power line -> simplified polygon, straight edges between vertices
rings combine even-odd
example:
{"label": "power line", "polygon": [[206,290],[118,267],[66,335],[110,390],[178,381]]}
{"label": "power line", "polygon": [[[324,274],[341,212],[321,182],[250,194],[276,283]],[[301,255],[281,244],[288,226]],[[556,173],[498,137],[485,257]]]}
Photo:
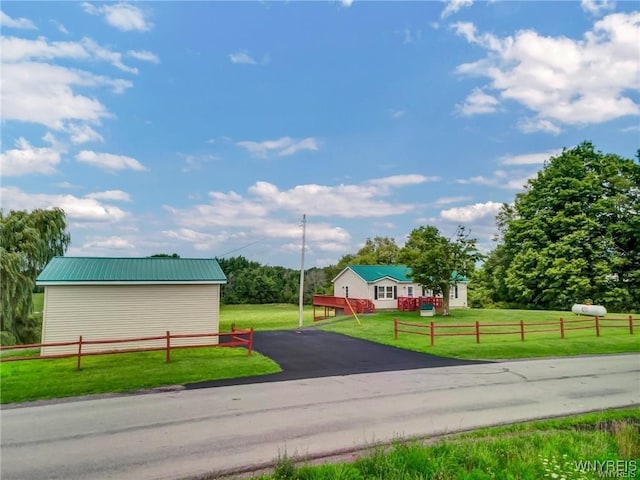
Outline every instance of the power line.
{"label": "power line", "polygon": [[260,239],[258,240],[250,243],[232,250],[225,253],[221,255],[218,255],[217,258],[222,258],[230,254],[262,242],[266,239]]}

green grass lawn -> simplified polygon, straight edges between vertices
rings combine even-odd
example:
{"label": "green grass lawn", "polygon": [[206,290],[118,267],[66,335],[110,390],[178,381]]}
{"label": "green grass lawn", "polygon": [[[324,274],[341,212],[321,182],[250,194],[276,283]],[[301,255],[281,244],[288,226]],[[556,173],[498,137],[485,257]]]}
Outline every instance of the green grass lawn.
{"label": "green grass lawn", "polygon": [[280,367],[270,359],[255,352],[249,357],[245,348],[199,348],[172,350],[170,363],[165,363],[165,355],[163,351],[83,357],[81,371],[76,370],[76,358],[23,361],[0,363],[0,376],[1,380],[0,403],[9,403],[92,394],[129,391],[201,381],[269,374],[281,371]]}
{"label": "green grass lawn", "polygon": [[[607,478],[603,473],[609,473],[610,478],[637,478],[640,472],[640,409],[628,409],[603,412],[575,417],[518,424],[506,427],[486,428],[465,434],[455,435],[434,442],[406,441],[399,440],[389,448],[377,448],[351,463],[328,464],[316,466],[296,465],[294,460],[283,455],[276,462],[276,468],[271,475],[259,477],[263,480],[279,479],[296,480],[383,480],[456,479],[467,480],[512,479],[531,480],[550,479],[567,480]],[[612,461],[620,475],[610,475],[614,466],[594,465],[594,461]]]}
{"label": "green grass lawn", "polygon": [[[524,343],[518,335],[481,335],[480,344],[476,344],[475,336],[435,337],[435,345],[431,348],[429,337],[404,333],[400,333],[397,341],[393,338],[393,319],[414,323],[427,324],[433,320],[436,325],[436,333],[439,325],[456,324],[468,324],[470,328],[465,332],[472,332],[476,319],[481,323],[498,323],[558,321],[561,316],[565,319],[585,318],[566,312],[517,310],[468,309],[452,310],[450,316],[420,317],[418,312],[385,312],[360,317],[362,325],[358,325],[350,316],[341,322],[328,323],[323,329],[398,347],[423,352],[450,357],[473,359],[505,359],[586,354],[604,354],[634,352],[640,352],[640,328],[636,328],[635,334],[630,336],[628,328],[602,328],[600,337],[596,337],[595,329],[567,331],[565,339],[561,339],[559,326],[555,332],[526,334]],[[502,329],[498,328],[485,329],[495,331],[513,330],[514,326]],[[607,314],[608,318],[621,318],[622,314]],[[428,329],[414,329],[428,333]],[[461,332],[450,328],[449,332]],[[550,328],[541,326],[529,328]],[[412,330],[411,326],[403,328]]]}
{"label": "green grass lawn", "polygon": [[41,312],[43,311],[44,299],[44,293],[34,293],[32,297],[32,301],[33,309],[34,312]]}
{"label": "green grass lawn", "polygon": [[[231,323],[235,323],[237,328],[248,328],[253,327],[256,331],[267,330],[272,330],[293,329],[298,327],[298,306],[291,304],[267,304],[263,305],[221,305],[220,310],[220,331],[230,331],[230,327]],[[313,324],[313,310],[312,306],[305,306],[303,312],[303,321],[305,327]]]}

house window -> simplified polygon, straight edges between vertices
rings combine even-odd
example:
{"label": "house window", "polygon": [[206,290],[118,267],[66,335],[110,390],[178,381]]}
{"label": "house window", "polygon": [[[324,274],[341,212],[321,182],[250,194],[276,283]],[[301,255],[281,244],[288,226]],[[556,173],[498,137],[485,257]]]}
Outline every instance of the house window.
{"label": "house window", "polygon": [[413,297],[414,295],[414,287],[412,286],[408,286],[407,289],[407,296],[409,297]]}
{"label": "house window", "polygon": [[343,287],[345,288],[345,297],[348,298],[349,296],[349,287],[347,286]]}
{"label": "house window", "polygon": [[393,299],[394,297],[394,287],[392,286],[377,286],[377,299],[383,300],[388,299]]}
{"label": "house window", "polygon": [[450,294],[450,298],[453,299],[457,299],[458,297],[458,286],[456,285],[452,288],[451,289]]}

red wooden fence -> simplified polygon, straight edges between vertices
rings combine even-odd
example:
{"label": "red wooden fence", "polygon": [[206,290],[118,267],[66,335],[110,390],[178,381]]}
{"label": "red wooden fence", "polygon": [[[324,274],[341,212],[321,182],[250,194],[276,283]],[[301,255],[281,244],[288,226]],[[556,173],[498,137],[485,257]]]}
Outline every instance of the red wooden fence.
{"label": "red wooden fence", "polygon": [[[481,335],[495,335],[516,334],[520,336],[520,340],[524,342],[526,333],[559,332],[563,340],[567,331],[595,328],[596,336],[601,336],[601,328],[628,328],[630,334],[634,334],[634,328],[640,325],[640,319],[630,316],[626,318],[604,318],[596,317],[584,319],[574,319],[566,320],[562,318],[557,321],[531,322],[508,323],[482,324],[477,320],[472,324],[457,325],[453,324],[436,324],[433,320],[428,324],[423,324],[403,322],[394,317],[394,339],[398,340],[398,333],[404,333],[430,336],[430,345],[433,346],[435,342],[435,337],[454,336],[475,336],[476,343],[480,343]],[[510,328],[511,329],[496,331],[495,328]],[[526,330],[526,327],[544,327]],[[404,327],[413,328],[409,331]],[[453,329],[453,332],[446,329]],[[464,329],[463,332],[457,329]]]}
{"label": "red wooden fence", "polygon": [[[252,356],[254,328],[246,329],[236,329],[233,323],[230,332],[191,334],[172,334],[167,330],[165,335],[157,336],[120,339],[86,340],[80,335],[77,341],[56,342],[24,345],[0,346],[0,351],[21,350],[35,348],[77,345],[77,352],[70,353],[28,356],[0,357],[0,362],[5,362],[42,359],[65,358],[77,357],[77,369],[81,368],[81,358],[85,356],[118,354],[157,351],[166,351],[166,363],[170,362],[171,351],[184,348],[227,347],[235,348],[239,346],[247,348],[248,356]],[[94,345],[103,345],[125,343],[145,342],[152,340],[167,340],[163,346],[115,350],[91,351],[83,351],[83,346]],[[229,337],[229,341],[217,344],[171,345],[171,339],[202,338],[209,337]]]}

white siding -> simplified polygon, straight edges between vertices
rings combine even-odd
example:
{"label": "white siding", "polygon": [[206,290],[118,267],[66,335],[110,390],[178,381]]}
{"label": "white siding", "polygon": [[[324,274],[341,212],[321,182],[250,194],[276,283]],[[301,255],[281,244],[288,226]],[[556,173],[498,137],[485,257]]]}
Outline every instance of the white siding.
{"label": "white siding", "polygon": [[[376,308],[376,310],[381,309],[397,309],[397,296],[401,296],[401,286],[396,282],[390,279],[383,279],[375,283],[369,285],[370,294],[369,299],[372,300]],[[379,299],[374,298],[376,297],[375,290],[378,286],[391,287],[393,292],[393,287],[397,287],[397,294],[396,298],[385,299],[377,298]]]}
{"label": "white siding", "polygon": [[[111,339],[165,335],[167,330],[173,333],[214,333],[219,331],[219,285],[131,285],[97,286],[79,285],[75,286],[46,286],[42,338],[43,343],[70,341],[77,341],[81,334],[84,340]],[[167,341],[158,341],[83,346],[83,351],[110,350],[164,346]],[[192,339],[171,339],[172,345],[218,343],[217,336]],[[42,354],[77,352],[77,346],[44,348]]]}
{"label": "white siding", "polygon": [[334,296],[339,297],[345,297],[346,286],[347,288],[348,286],[349,298],[366,299],[373,299],[373,293],[369,294],[369,289],[366,282],[352,271],[347,268],[339,277],[335,279],[334,286]]}
{"label": "white siding", "polygon": [[450,300],[450,308],[467,308],[467,282],[461,282],[457,283],[458,293],[457,299],[452,296],[454,293],[454,287],[452,287],[451,291]]}

